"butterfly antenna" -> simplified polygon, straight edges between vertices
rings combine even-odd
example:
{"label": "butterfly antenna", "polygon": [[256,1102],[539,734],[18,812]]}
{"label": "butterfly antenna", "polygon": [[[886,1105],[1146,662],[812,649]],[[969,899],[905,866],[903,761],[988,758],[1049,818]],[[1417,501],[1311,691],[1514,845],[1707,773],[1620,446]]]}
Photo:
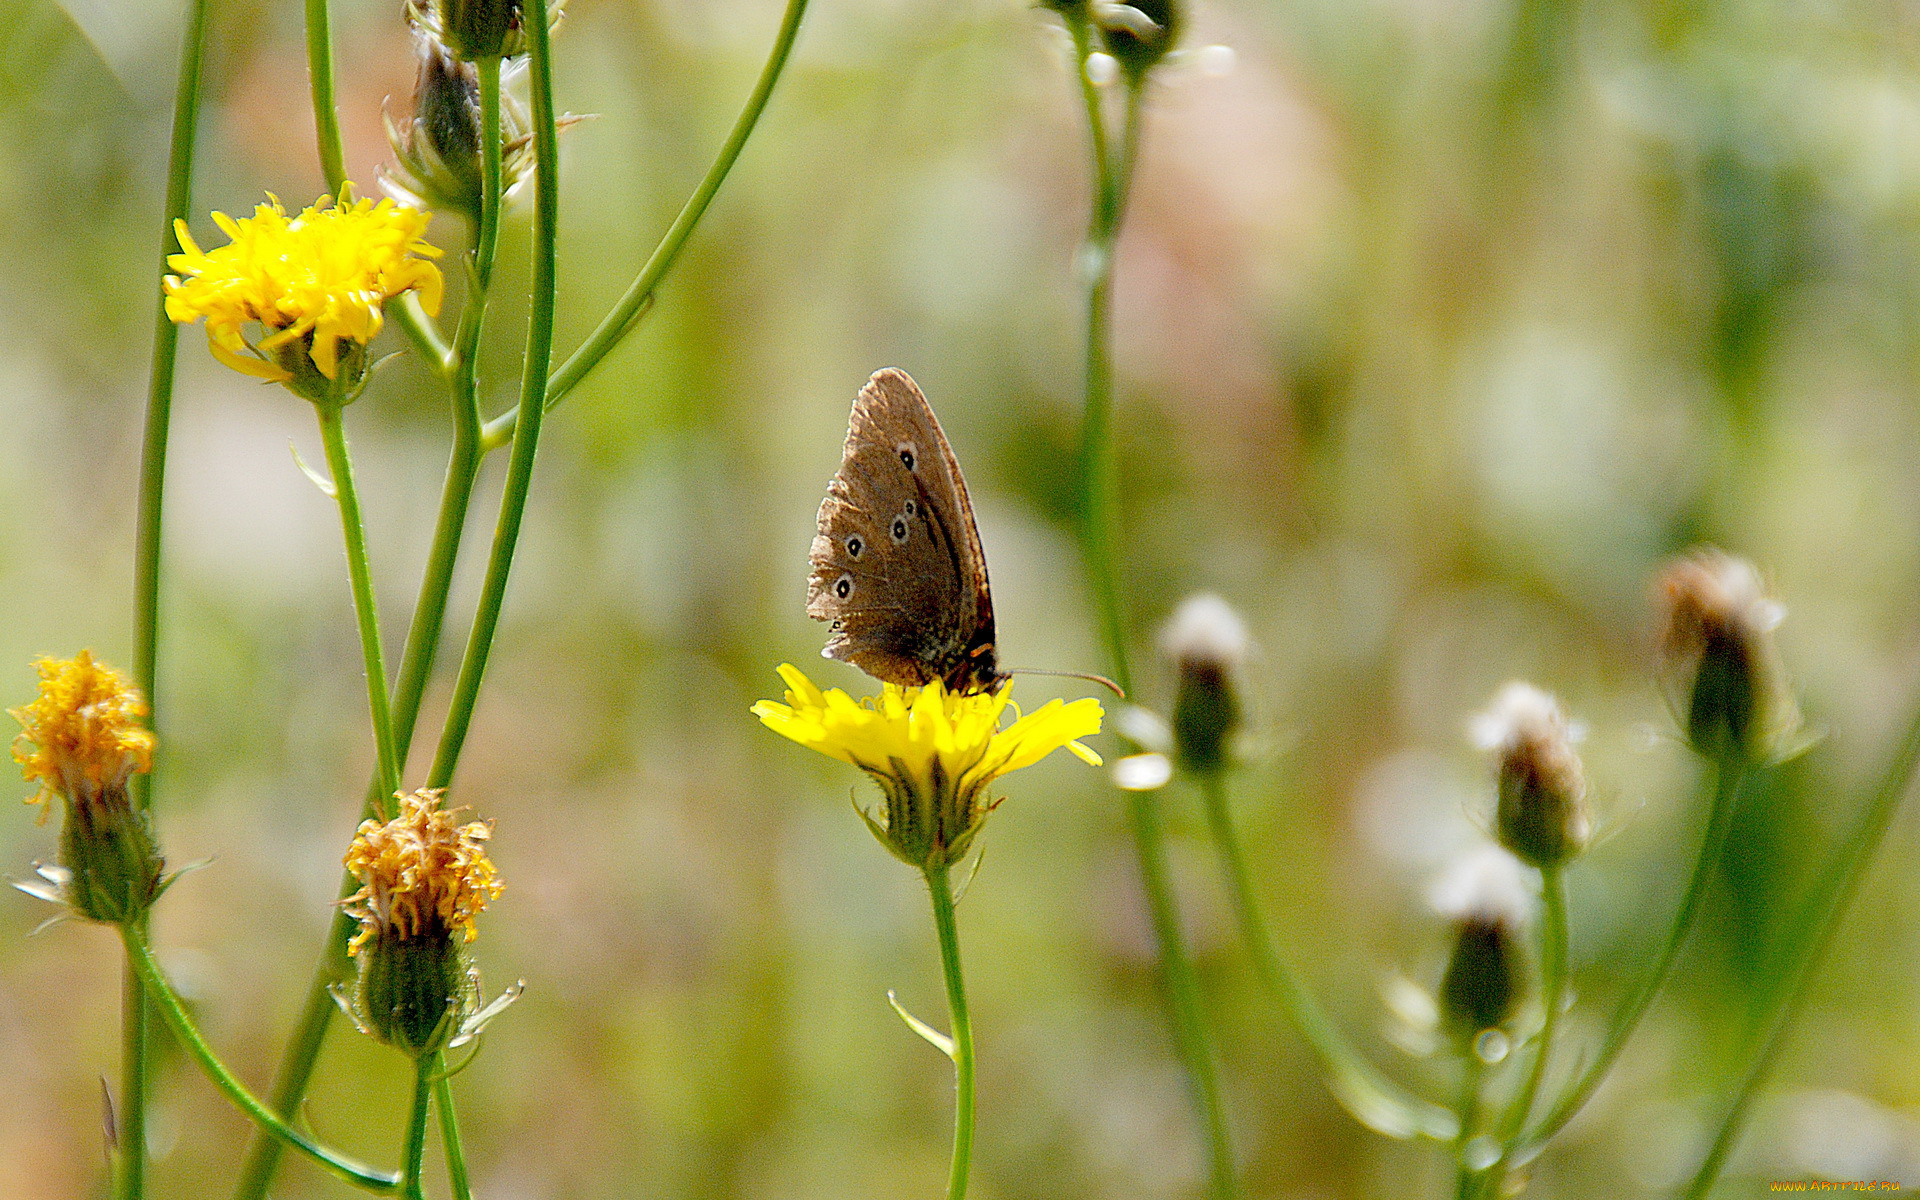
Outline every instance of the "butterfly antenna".
{"label": "butterfly antenna", "polygon": [[1079,679],[1098,684],[1113,692],[1115,696],[1122,700],[1127,699],[1125,692],[1116,682],[1109,678],[1098,674],[1063,670],[1054,670],[1031,668],[1007,668],[1006,673],[1010,675],[1038,675]]}

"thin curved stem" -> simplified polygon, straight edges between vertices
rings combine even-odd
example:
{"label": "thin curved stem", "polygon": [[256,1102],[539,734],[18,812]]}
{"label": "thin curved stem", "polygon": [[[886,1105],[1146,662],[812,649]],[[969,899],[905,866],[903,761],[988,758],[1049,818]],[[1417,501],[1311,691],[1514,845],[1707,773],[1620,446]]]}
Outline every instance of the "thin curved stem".
{"label": "thin curved stem", "polygon": [[388,812],[389,799],[399,788],[399,769],[396,756],[389,693],[380,637],[377,608],[366,549],[364,527],[344,431],[343,407],[335,402],[315,404],[340,514],[356,618],[362,650],[367,693],[383,798],[379,811]]}
{"label": "thin curved stem", "polygon": [[1779,1004],[1764,1033],[1753,1045],[1753,1055],[1713,1141],[1685,1194],[1691,1200],[1706,1197],[1738,1138],[1761,1087],[1779,1055],[1807,997],[1811,983],[1898,808],[1909,790],[1920,756],[1920,706],[1916,711],[1857,824],[1843,843],[1826,878],[1825,886],[1814,889],[1786,944],[1793,948],[1787,966],[1775,976],[1784,980],[1781,990],[1762,1000],[1761,1009],[1772,1003]]}
{"label": "thin curved stem", "polygon": [[[396,761],[405,764],[438,648],[455,567],[481,459],[477,365],[482,316],[469,310],[485,304],[497,246],[498,221],[484,218],[500,209],[498,61],[481,63],[483,219],[477,232],[472,277],[477,284],[467,299],[459,327],[460,367],[452,373],[452,448],[426,566],[406,639],[391,701]],[[304,1099],[336,1008],[329,988],[348,974],[347,947],[356,922],[342,910],[336,909],[293,1035],[283,1053],[272,1097],[273,1110],[289,1116]],[[256,1138],[235,1189],[235,1200],[262,1200],[281,1156],[281,1143],[269,1137]],[[372,816],[383,802],[382,781],[377,768],[369,783],[364,813]],[[343,879],[340,895],[344,898],[358,888],[358,880],[349,874]]]}
{"label": "thin curved stem", "polygon": [[963,980],[953,898],[946,866],[929,868],[925,873],[931,897],[952,1026],[952,1056],[956,1077],[955,1130],[947,1200],[963,1200],[967,1190],[974,1125],[974,1054],[972,1032]]}
{"label": "thin curved stem", "polygon": [[433,1065],[434,1103],[438,1113],[442,1143],[447,1161],[450,1188],[455,1200],[472,1200],[471,1186],[449,1078],[446,1073],[444,1053],[435,1053]]}
{"label": "thin curved stem", "polygon": [[1520,1091],[1515,1095],[1501,1129],[1502,1141],[1510,1143],[1523,1127],[1544,1079],[1565,996],[1569,937],[1565,881],[1559,867],[1541,868],[1543,904],[1542,957],[1541,961],[1543,1016],[1532,1062]]}
{"label": "thin curved stem", "polygon": [[400,1183],[401,1194],[408,1200],[424,1200],[422,1172],[433,1075],[438,1056],[428,1053],[417,1060],[410,1115],[403,1152],[403,1166]]}
{"label": "thin curved stem", "polygon": [[1223,772],[1208,772],[1198,777],[1212,836],[1245,946],[1261,977],[1327,1073],[1334,1093],[1366,1126],[1396,1137],[1425,1136],[1441,1142],[1453,1139],[1458,1128],[1454,1113],[1410,1094],[1382,1074],[1359,1050],[1348,1042],[1280,952],[1277,938],[1264,913],[1229,810],[1226,783]]}
{"label": "thin curved stem", "polygon": [[142,930],[130,923],[119,927],[129,960],[178,1043],[198,1063],[211,1081],[254,1123],[301,1152],[339,1179],[367,1190],[388,1193],[397,1189],[399,1177],[367,1167],[320,1145],[284,1121],[250,1093],[218,1059],[166,979]]}
{"label": "thin curved stem", "polygon": [[1458,1123],[1452,1149],[1456,1170],[1455,1200],[1475,1200],[1483,1174],[1473,1169],[1468,1162],[1467,1149],[1478,1123],[1486,1065],[1474,1047],[1470,1045],[1463,1050],[1463,1085],[1456,1112]]}
{"label": "thin curved stem", "polygon": [[487,571],[440,742],[428,778],[427,787],[445,787],[451,779],[467,733],[497,627],[525,510],[545,410],[544,398],[551,354],[554,315],[559,171],[546,0],[527,0],[523,20],[529,47],[531,105],[536,158],[531,301],[521,392],[521,420],[514,441]]}
{"label": "thin curved stem", "polygon": [[[752,135],[785,68],[798,35],[809,0],[788,0],[779,30],[756,84],[720,151],[637,277],[600,325],[547,382],[544,405],[550,410],[599,364],[639,323],[651,306],[656,290],[676,261]],[[487,423],[483,445],[489,451],[513,439],[521,410],[518,405]]]}
{"label": "thin curved stem", "polygon": [[1510,1161],[1526,1162],[1577,1113],[1601,1083],[1663,983],[1697,915],[1715,867],[1722,854],[1739,794],[1750,767],[1737,753],[1729,753],[1711,765],[1712,793],[1706,830],[1685,892],[1649,970],[1617,1009],[1599,1049],[1574,1084],[1541,1120],[1521,1136]]}
{"label": "thin curved stem", "polygon": [[[154,714],[149,726],[158,728],[157,665],[165,480],[179,331],[161,298],[157,298],[143,439],[135,537],[134,678]],[[144,1196],[147,1159],[146,1113],[150,1079],[149,1003],[131,962],[126,969],[122,991],[122,1076],[115,1135],[118,1144],[116,1194],[122,1200],[140,1200]],[[175,222],[187,218],[190,205],[207,22],[207,0],[187,0],[176,86],[159,259],[162,274],[176,245]],[[153,779],[145,772],[132,778],[131,797],[136,808],[150,810]]]}
{"label": "thin curved stem", "polygon": [[[1121,612],[1114,549],[1117,479],[1112,426],[1113,391],[1111,309],[1114,257],[1123,218],[1132,164],[1137,156],[1143,108],[1141,86],[1129,86],[1121,153],[1115,158],[1107,139],[1102,106],[1085,68],[1092,42],[1084,21],[1068,21],[1077,48],[1076,65],[1095,167],[1092,213],[1081,260],[1086,286],[1084,409],[1078,481],[1082,554],[1097,607],[1111,673],[1123,692],[1132,693],[1130,662]],[[1218,1198],[1237,1196],[1229,1134],[1212,1048],[1212,1038],[1197,978],[1188,955],[1168,875],[1165,841],[1156,795],[1148,791],[1126,791],[1130,825],[1156,943],[1176,1050],[1189,1084],[1206,1146],[1210,1194]]]}

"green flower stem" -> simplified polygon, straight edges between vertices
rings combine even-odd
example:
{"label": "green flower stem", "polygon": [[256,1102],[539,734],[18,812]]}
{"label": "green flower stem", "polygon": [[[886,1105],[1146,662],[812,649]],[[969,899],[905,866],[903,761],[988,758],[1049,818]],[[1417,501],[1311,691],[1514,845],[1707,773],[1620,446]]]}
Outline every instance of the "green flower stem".
{"label": "green flower stem", "polygon": [[[157,661],[165,478],[179,334],[161,299],[157,297],[136,517],[135,551],[134,678],[149,705],[157,708]],[[149,1004],[131,963],[123,980],[123,1055],[116,1138],[119,1150],[115,1194],[122,1200],[140,1200],[144,1196],[147,1159],[146,1114],[150,1068]],[[207,0],[187,0],[171,133],[159,265],[164,275],[167,257],[176,249],[175,221],[186,219],[190,205],[207,21]],[[132,802],[140,809],[150,809],[152,790],[150,774],[135,774],[131,788]]]}
{"label": "green flower stem", "polygon": [[1774,992],[1761,998],[1755,1010],[1776,1009],[1763,1034],[1751,1046],[1753,1055],[1713,1142],[1686,1193],[1690,1200],[1706,1197],[1745,1124],[1752,1105],[1803,1006],[1816,970],[1838,929],[1867,870],[1875,858],[1892,818],[1909,790],[1920,755],[1920,708],[1916,708],[1909,725],[1860,817],[1821,882],[1810,895],[1785,944],[1790,947],[1788,961],[1774,976],[1781,981]]}
{"label": "green flower stem", "polygon": [[389,696],[379,629],[377,609],[368,561],[363,524],[344,429],[343,406],[334,400],[315,404],[340,513],[356,617],[363,654],[367,693],[383,798],[379,811],[386,813],[391,797],[399,788],[399,769],[396,756]]}
{"label": "green flower stem", "polygon": [[1601,1083],[1665,979],[1694,920],[1726,841],[1738,796],[1750,768],[1737,753],[1724,756],[1710,765],[1712,793],[1706,830],[1685,892],[1649,970],[1615,1012],[1601,1045],[1575,1083],[1540,1121],[1520,1137],[1507,1158],[1512,1165],[1526,1162],[1577,1113]]}
{"label": "green flower stem", "polygon": [[[615,346],[640,323],[653,301],[654,293],[675,262],[731,170],[760,119],[783,72],[798,35],[809,0],[789,0],[775,40],[753,90],[714,162],[625,294],[596,329],[547,382],[545,405],[550,410],[598,365]],[[512,440],[521,409],[517,406],[487,423],[483,444],[489,451]]]}
{"label": "green flower stem", "polygon": [[1457,1131],[1453,1140],[1453,1156],[1456,1166],[1455,1200],[1476,1200],[1484,1174],[1473,1169],[1467,1161],[1467,1148],[1473,1137],[1478,1123],[1486,1065],[1475,1047],[1469,1043],[1462,1049],[1463,1069],[1462,1089],[1457,1108]]}
{"label": "green flower stem", "polygon": [[336,108],[329,0],[305,0],[305,17],[311,102],[315,117],[318,153],[323,174],[329,188],[337,195],[347,180],[342,140]]}
{"label": "green flower stem", "polygon": [[147,1156],[146,1108],[150,1090],[149,1070],[151,1062],[149,1025],[150,1003],[136,967],[130,960],[123,976],[122,1003],[122,1078],[115,1125],[112,1134],[117,1168],[114,1193],[118,1200],[140,1200],[144,1197]]}
{"label": "green flower stem", "polygon": [[[163,297],[157,299],[136,524],[134,680],[151,706],[157,707],[156,691],[164,486],[179,327],[167,314]],[[188,0],[180,57],[170,148],[160,253],[161,274],[165,272],[167,258],[177,249],[175,222],[189,216],[207,20],[207,0]],[[151,777],[135,774],[132,790],[135,803],[146,808],[151,798]]]}
{"label": "green flower stem", "polygon": [[514,439],[487,571],[441,738],[426,786],[445,787],[451,779],[467,733],[497,626],[527,501],[545,410],[544,399],[551,355],[554,314],[559,171],[546,0],[526,0],[523,19],[529,49],[531,106],[535,144],[535,184],[532,281],[528,331],[521,389],[521,420]]}
{"label": "green flower stem", "polygon": [[440,1119],[440,1131],[447,1162],[450,1188],[455,1200],[472,1200],[468,1171],[451,1088],[451,1079],[447,1073],[443,1053],[435,1053],[433,1066],[434,1103]]}
{"label": "green flower stem", "polygon": [[954,904],[947,866],[927,868],[925,875],[931,896],[952,1025],[952,1056],[956,1077],[955,1130],[947,1200],[963,1200],[966,1193],[970,1166],[974,1118],[974,1054],[972,1032],[963,979]]}
{"label": "green flower stem", "polygon": [[407,1200],[425,1200],[423,1186],[422,1171],[433,1076],[438,1055],[428,1054],[417,1059],[412,1101],[404,1151],[400,1191]]}
{"label": "green flower stem", "polygon": [[[1121,150],[1116,160],[1108,141],[1100,98],[1085,69],[1092,42],[1084,20],[1067,20],[1076,45],[1076,67],[1093,153],[1095,184],[1091,221],[1080,264],[1086,273],[1085,394],[1079,481],[1082,549],[1113,676],[1123,692],[1132,692],[1131,671],[1119,601],[1116,559],[1113,550],[1117,472],[1112,440],[1111,299],[1114,255],[1125,210],[1127,189],[1140,138],[1143,94],[1139,86],[1129,86]],[[1176,1050],[1190,1086],[1206,1144],[1210,1194],[1219,1199],[1237,1195],[1226,1119],[1198,980],[1188,955],[1168,876],[1165,841],[1156,795],[1147,791],[1126,791],[1128,813],[1151,923],[1154,929]]]}
{"label": "green flower stem", "polygon": [[1541,961],[1543,1016],[1530,1068],[1521,1088],[1514,1098],[1501,1128],[1502,1141],[1510,1143],[1523,1127],[1543,1082],[1565,995],[1569,943],[1567,899],[1564,878],[1558,866],[1541,867],[1544,918]]}
{"label": "green flower stem", "polygon": [[[497,243],[498,221],[484,218],[500,209],[498,61],[478,63],[481,86],[483,145],[483,219],[476,237],[472,278],[477,282],[463,309],[458,336],[460,366],[453,374],[453,444],[426,566],[391,700],[396,762],[404,763],[411,746],[424,693],[437,652],[457,556],[481,460],[477,365],[481,318],[475,309],[485,304]],[[347,949],[356,921],[336,908],[294,1035],[283,1053],[272,1097],[273,1111],[289,1116],[303,1102],[336,1008],[329,987],[349,975]],[[263,1200],[282,1152],[279,1140],[260,1136],[252,1146],[234,1193],[236,1200]],[[377,769],[369,785],[364,815],[380,811],[385,796]],[[357,890],[358,880],[348,873],[339,892],[342,898]],[[484,146],[497,147],[489,157]]]}
{"label": "green flower stem", "polygon": [[366,1167],[315,1142],[270,1111],[241,1084],[217,1058],[165,977],[142,930],[130,922],[119,927],[128,956],[160,1015],[180,1045],[198,1063],[210,1079],[251,1121],[301,1152],[336,1177],[366,1190],[383,1193],[393,1192],[400,1182],[397,1176]]}
{"label": "green flower stem", "polygon": [[1449,1110],[1411,1095],[1383,1075],[1357,1048],[1350,1044],[1281,954],[1277,939],[1265,916],[1231,816],[1224,772],[1209,772],[1198,776],[1212,836],[1246,948],[1263,980],[1325,1070],[1335,1095],[1368,1126],[1397,1137],[1424,1136],[1445,1143],[1458,1133],[1457,1119]]}

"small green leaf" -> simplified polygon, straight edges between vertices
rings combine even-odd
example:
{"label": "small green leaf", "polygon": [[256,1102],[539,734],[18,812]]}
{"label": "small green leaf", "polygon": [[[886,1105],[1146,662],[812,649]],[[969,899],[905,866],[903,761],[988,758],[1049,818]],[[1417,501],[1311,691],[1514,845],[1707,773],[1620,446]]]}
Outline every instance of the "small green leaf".
{"label": "small green leaf", "polygon": [[890,989],[887,993],[888,1002],[905,1023],[916,1033],[952,1060],[955,1055],[955,1049],[952,1039],[936,1030],[907,1011],[898,1001],[894,991]]}

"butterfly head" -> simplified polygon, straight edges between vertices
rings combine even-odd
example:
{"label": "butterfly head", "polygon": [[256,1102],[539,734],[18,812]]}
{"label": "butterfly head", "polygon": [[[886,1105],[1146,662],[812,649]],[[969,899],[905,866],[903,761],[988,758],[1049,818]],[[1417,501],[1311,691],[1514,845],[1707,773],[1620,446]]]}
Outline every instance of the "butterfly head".
{"label": "butterfly head", "polygon": [[973,642],[943,677],[944,686],[950,693],[965,694],[997,691],[1010,677],[1009,673],[999,669],[991,622],[977,633]]}

